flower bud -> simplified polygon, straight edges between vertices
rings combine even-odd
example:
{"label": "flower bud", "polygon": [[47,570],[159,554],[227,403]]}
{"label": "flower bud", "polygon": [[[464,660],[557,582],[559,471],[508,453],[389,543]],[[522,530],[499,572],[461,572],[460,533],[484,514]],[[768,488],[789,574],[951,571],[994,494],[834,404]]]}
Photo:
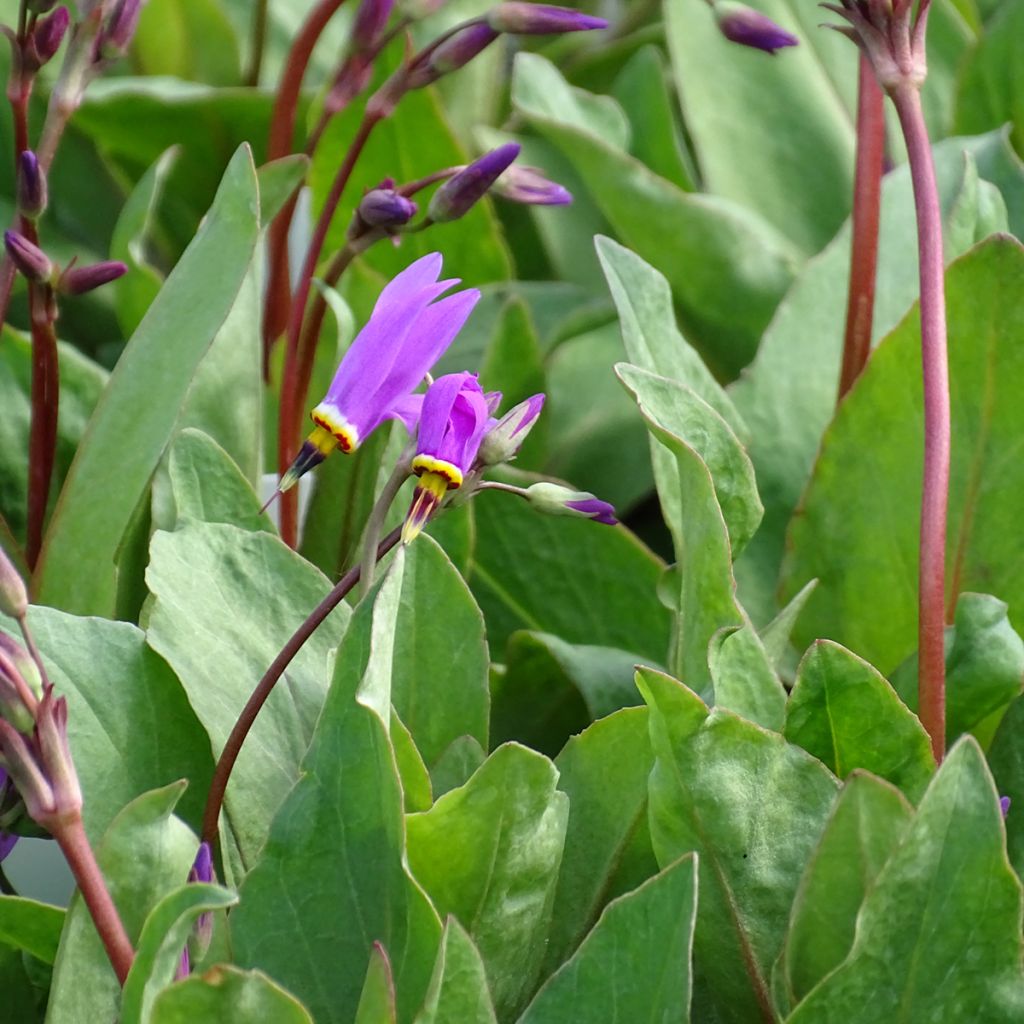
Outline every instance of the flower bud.
{"label": "flower bud", "polygon": [[353,48],[357,51],[364,51],[372,47],[386,26],[392,11],[394,0],[363,0],[357,13],[353,27],[351,38]]}
{"label": "flower bud", "polygon": [[72,296],[84,294],[123,276],[129,268],[121,261],[105,261],[87,266],[70,268],[63,273],[58,280],[57,287],[61,293]]}
{"label": "flower bud", "polygon": [[27,41],[25,58],[28,64],[36,71],[51,60],[59,49],[70,23],[70,15],[68,9],[62,6],[48,16],[37,21],[35,28]]}
{"label": "flower bud", "polygon": [[67,737],[67,706],[65,698],[54,699],[52,686],[47,686],[38,707],[36,717],[36,735],[42,766],[54,795],[54,813],[58,815],[76,814],[82,810],[82,795]]}
{"label": "flower bud", "polygon": [[548,482],[540,482],[526,489],[527,500],[536,509],[547,514],[573,516],[592,519],[607,525],[616,525],[618,521],[615,517],[613,506],[596,498],[592,493],[575,491],[560,485]]}
{"label": "flower bud", "polygon": [[477,459],[483,466],[490,466],[505,462],[515,457],[541,412],[545,399],[544,394],[537,394],[515,406],[490,428],[483,438]]}
{"label": "flower bud", "polygon": [[418,208],[416,203],[392,189],[379,188],[368,191],[359,204],[357,212],[359,216],[367,225],[375,227],[397,227],[406,224],[416,213]]}
{"label": "flower bud", "polygon": [[14,619],[21,619],[27,611],[28,601],[27,591],[23,579],[1,547],[0,550],[0,612]]}
{"label": "flower bud", "polygon": [[142,0],[116,0],[96,41],[97,51],[102,58],[114,59],[123,55],[127,50],[136,32],[141,11]]}
{"label": "flower bud", "polygon": [[8,229],[4,234],[4,241],[7,252],[15,266],[28,280],[39,283],[49,280],[53,271],[52,263],[42,250],[18,232]]}
{"label": "flower bud", "polygon": [[780,48],[797,45],[798,39],[783,29],[762,13],[744,4],[727,0],[719,0],[714,7],[715,18],[721,33],[729,40],[737,44],[761,50],[773,55]]}
{"label": "flower bud", "polygon": [[492,186],[500,175],[508,168],[521,150],[517,143],[509,143],[487,153],[466,167],[440,186],[431,199],[427,213],[428,218],[435,222],[453,221],[462,217]]}
{"label": "flower bud", "polygon": [[43,823],[53,814],[56,808],[54,793],[36,756],[36,745],[34,741],[17,730],[6,720],[0,718],[0,756],[31,818],[38,823]]}
{"label": "flower bud", "polygon": [[500,177],[493,188],[496,194],[510,201],[530,205],[569,205],[572,201],[572,195],[564,187],[547,179],[539,169],[513,163]]}
{"label": "flower bud", "polygon": [[42,693],[42,682],[36,665],[21,646],[5,633],[0,632],[0,717],[9,722],[20,732],[29,733],[33,730],[35,723],[33,711],[28,705],[34,695],[37,699]]}
{"label": "flower bud", "polygon": [[487,22],[495,31],[513,34],[550,34],[608,28],[608,21],[590,16],[569,8],[525,2],[501,2],[486,15]]}
{"label": "flower bud", "polygon": [[483,22],[471,22],[432,50],[428,49],[426,55],[410,67],[405,81],[408,88],[418,88],[432,83],[444,75],[462,68],[492,43],[501,34]]}
{"label": "flower bud", "polygon": [[1008,796],[1000,796],[999,802],[1001,813],[1004,819],[1007,817],[1011,803],[1011,798]]}
{"label": "flower bud", "polygon": [[[213,879],[213,869],[210,845],[204,841],[200,845],[192,867],[189,872],[188,879],[189,883],[211,883]],[[194,928],[194,952],[197,960],[201,959],[209,948],[213,932],[213,914],[206,911],[197,918]]]}
{"label": "flower bud", "polygon": [[25,150],[20,154],[18,163],[17,198],[18,211],[28,219],[35,220],[43,213],[47,204],[47,187],[45,174],[40,167],[35,153],[30,150]]}

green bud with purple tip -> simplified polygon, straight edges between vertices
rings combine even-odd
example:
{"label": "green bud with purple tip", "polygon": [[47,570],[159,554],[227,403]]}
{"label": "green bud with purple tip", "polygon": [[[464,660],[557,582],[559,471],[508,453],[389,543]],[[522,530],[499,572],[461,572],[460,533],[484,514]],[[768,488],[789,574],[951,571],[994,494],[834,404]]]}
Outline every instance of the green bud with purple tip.
{"label": "green bud with purple tip", "polygon": [[30,150],[25,150],[19,155],[18,164],[17,193],[17,206],[20,214],[30,220],[38,219],[45,210],[47,203],[47,189],[46,176],[39,164],[35,153]]}
{"label": "green bud with purple tip", "polygon": [[0,612],[19,621],[26,615],[28,604],[28,595],[23,579],[4,551],[0,547]]}
{"label": "green bud with purple tip", "polygon": [[18,232],[13,230],[7,230],[4,234],[4,242],[7,253],[17,269],[29,280],[36,283],[41,283],[49,280],[53,272],[53,264],[41,249]]}
{"label": "green bud with purple tip", "polygon": [[607,525],[616,525],[618,521],[614,514],[614,507],[606,502],[602,501],[589,492],[580,492],[551,482],[540,482],[526,489],[525,495],[532,507],[547,514],[572,516],[591,519]]}
{"label": "green bud with purple tip", "polygon": [[758,49],[773,55],[778,49],[798,45],[798,39],[783,29],[765,15],[747,5],[729,0],[720,0],[714,4],[715,19],[723,36],[730,41],[748,47]]}
{"label": "green bud with purple tip", "polygon": [[516,405],[499,420],[490,424],[480,446],[478,458],[482,466],[491,466],[506,462],[514,458],[525,441],[541,412],[545,399],[544,394],[537,394]]}
{"label": "green bud with purple tip", "polygon": [[601,18],[590,16],[570,8],[525,2],[507,2],[496,5],[486,16],[488,24],[497,31],[512,34],[555,34],[608,28],[608,22]]}
{"label": "green bud with purple tip", "polygon": [[435,222],[446,222],[461,218],[485,195],[516,158],[521,148],[517,143],[509,143],[488,152],[464,168],[440,186],[431,199],[427,212],[428,219]]}
{"label": "green bud with purple tip", "polygon": [[467,64],[497,39],[500,33],[481,21],[470,22],[435,48],[428,47],[421,58],[415,61],[408,70],[405,80],[407,88],[419,88],[433,83],[443,76],[458,70]]}
{"label": "green bud with purple tip", "polygon": [[10,722],[19,732],[30,733],[35,725],[33,713],[24,695],[26,690],[38,699],[42,693],[42,682],[37,666],[22,646],[5,633],[0,632],[0,718]]}

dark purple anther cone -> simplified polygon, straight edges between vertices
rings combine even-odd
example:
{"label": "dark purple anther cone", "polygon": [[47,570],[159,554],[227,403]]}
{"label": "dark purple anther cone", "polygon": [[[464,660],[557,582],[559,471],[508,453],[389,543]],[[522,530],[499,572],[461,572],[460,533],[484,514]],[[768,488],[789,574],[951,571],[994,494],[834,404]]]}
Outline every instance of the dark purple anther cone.
{"label": "dark purple anther cone", "polygon": [[569,8],[524,2],[501,2],[487,14],[488,24],[497,31],[512,34],[551,34],[608,28],[608,22],[601,18],[590,16]]}
{"label": "dark purple anther cone", "polygon": [[62,6],[46,17],[38,21],[29,41],[33,62],[36,67],[41,67],[50,61],[59,49],[70,23],[70,15],[67,7]]}
{"label": "dark purple anther cone", "polygon": [[47,206],[47,194],[46,177],[40,167],[35,153],[27,149],[20,154],[18,162],[17,200],[18,211],[24,216],[33,220],[39,217]]}
{"label": "dark purple anther cone", "polygon": [[128,268],[122,261],[105,261],[82,267],[70,268],[62,274],[58,282],[58,289],[61,293],[72,296],[84,294],[121,277],[127,272]]}
{"label": "dark purple anther cone", "polygon": [[17,269],[29,280],[38,283],[46,281],[50,278],[53,268],[51,262],[43,251],[18,232],[11,230],[4,232],[4,241],[7,252]]}
{"label": "dark purple anther cone", "polygon": [[716,20],[720,30],[727,39],[737,44],[761,50],[773,55],[778,49],[798,45],[798,39],[783,29],[762,13],[743,4],[723,0],[714,6]]}
{"label": "dark purple anther cone", "polygon": [[418,208],[416,203],[392,189],[378,188],[368,192],[360,202],[358,209],[359,216],[367,225],[375,227],[397,227],[406,224],[416,213]]}
{"label": "dark purple anther cone", "polygon": [[363,51],[372,47],[386,26],[393,8],[394,0],[363,0],[358,10],[352,32],[352,47],[357,51]]}
{"label": "dark purple anther cone", "polygon": [[440,186],[431,199],[427,213],[429,219],[436,222],[452,221],[462,217],[494,184],[498,178],[514,161],[520,150],[518,143],[508,143],[485,154]]}
{"label": "dark purple anther cone", "polygon": [[457,70],[464,66],[498,38],[499,33],[484,22],[472,22],[427,54],[423,60],[417,62],[410,68],[406,82],[410,88],[418,88],[432,83],[444,75]]}

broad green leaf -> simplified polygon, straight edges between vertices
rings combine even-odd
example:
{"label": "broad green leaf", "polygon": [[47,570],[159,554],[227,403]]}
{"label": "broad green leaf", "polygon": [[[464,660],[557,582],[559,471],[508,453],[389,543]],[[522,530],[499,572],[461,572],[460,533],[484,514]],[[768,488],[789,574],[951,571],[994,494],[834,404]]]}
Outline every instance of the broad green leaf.
{"label": "broad green leaf", "polygon": [[477,740],[471,736],[462,736],[453,741],[431,768],[430,773],[430,782],[434,798],[436,799],[453,789],[465,784],[472,775],[486,760],[486,752]]}
{"label": "broad green leaf", "polygon": [[575,954],[546,983],[520,1019],[521,1024],[583,1024],[608,1019],[609,1008],[613,1008],[614,1018],[626,1021],[688,1021],[692,983],[691,962],[697,906],[697,856],[692,854],[682,857],[631,892],[611,902]]}
{"label": "broad green leaf", "polygon": [[30,965],[31,963],[20,950],[0,944],[0,985],[4,994],[4,1010],[11,1020],[23,1024],[42,1024],[48,991],[35,983]]}
{"label": "broad green leaf", "polygon": [[802,660],[787,708],[784,734],[789,741],[799,745],[819,759],[840,778],[846,778],[854,769],[862,769],[884,778],[903,791],[916,804],[935,770],[929,737],[915,715],[907,709],[887,680],[865,661],[839,645],[826,640],[815,641]]}
{"label": "broad green leaf", "polygon": [[554,757],[570,736],[583,730],[590,723],[621,708],[640,704],[642,700],[633,681],[634,669],[640,658],[635,654],[610,648],[568,644],[552,634],[515,632],[509,641],[505,657],[506,670],[495,685],[491,722],[492,746],[513,739]]}
{"label": "broad green leaf", "polygon": [[659,864],[668,865],[690,850],[698,852],[700,872],[697,927],[694,942],[694,969],[708,1005],[720,1021],[747,1024],[750,1020],[772,1019],[768,982],[770,967],[782,949],[790,907],[805,865],[820,835],[837,788],[834,778],[819,762],[785,740],[727,712],[706,710],[689,690],[667,677],[646,673],[637,680],[651,710],[651,735],[656,761],[650,780],[650,828]]}
{"label": "broad green leaf", "polygon": [[717,706],[732,710],[763,727],[778,732],[782,731],[786,705],[786,692],[773,667],[767,652],[754,627],[748,620],[740,627],[725,626],[712,636],[708,649],[708,662]]}
{"label": "broad green leaf", "polygon": [[845,783],[799,886],[793,906],[783,959],[788,998],[795,1004],[846,958],[854,941],[857,913],[881,870],[902,839],[912,816],[912,808],[897,790],[866,773],[855,771]]}
{"label": "broad green leaf", "polygon": [[[186,879],[199,843],[195,836],[172,812],[186,785],[182,782],[141,795],[126,806],[114,820],[96,851],[97,860],[133,945],[137,943],[148,914],[166,893],[178,888]],[[94,925],[79,893],[74,896],[69,908],[56,959],[46,1024],[79,1024],[83,1021],[106,1021],[118,1018],[121,990]]]}
{"label": "broad green leaf", "polygon": [[96,843],[126,803],[146,792],[184,778],[190,787],[181,798],[178,814],[197,826],[213,768],[208,740],[179,683],[165,661],[147,646],[145,635],[133,625],[91,617],[82,619],[53,609],[33,605],[29,612],[29,623],[57,693],[66,698],[68,706],[68,733],[81,786],[86,797],[82,813],[88,835]]}
{"label": "broad green leaf", "polygon": [[48,964],[53,964],[56,954],[60,935],[65,919],[65,912],[62,908],[12,895],[2,895],[0,899],[0,942],[26,952]]}
{"label": "broad green leaf", "polygon": [[521,53],[516,56],[512,93],[514,109],[573,162],[592,196],[622,241],[668,276],[692,339],[712,354],[716,365],[733,374],[751,359],[761,333],[794,274],[799,257],[796,247],[757,213],[722,197],[685,192],[625,152],[609,127],[608,110],[621,111],[601,103],[605,113],[599,122],[593,115],[599,99],[572,89],[552,64],[535,54]]}
{"label": "broad green leaf", "polygon": [[268,225],[274,218],[303,180],[309,168],[309,159],[303,154],[296,153],[276,159],[257,168],[257,173],[260,197],[260,220],[262,225]]}
{"label": "broad green leaf", "polygon": [[[182,403],[188,403],[202,374],[199,368],[212,348],[234,343],[246,332],[254,338],[258,298],[251,272],[258,236],[256,181],[251,155],[243,148],[233,159],[204,228],[168,279],[119,362],[81,444],[50,525],[40,567],[38,588],[41,600],[80,613],[110,613],[115,595],[114,558],[123,534],[180,419]],[[225,422],[235,422],[231,406],[221,394]]]}
{"label": "broad green leaf", "polygon": [[430,811],[407,818],[409,864],[414,876],[424,887],[441,916],[454,915],[473,939],[483,960],[499,1019],[512,1018],[531,996],[538,980],[566,831],[569,798],[555,790],[558,773],[548,758],[513,743],[497,749],[465,785],[442,796]]}
{"label": "broad green leaf", "polygon": [[988,760],[1000,795],[1010,797],[1011,803],[1005,821],[1009,858],[1019,877],[1024,876],[1024,814],[1021,810],[1024,806],[1024,745],[1020,741],[1024,724],[1024,697],[1018,697],[1011,703],[997,729],[988,754]]}
{"label": "broad green leaf", "polygon": [[968,736],[951,750],[930,786],[899,848],[893,853],[866,895],[858,917],[853,947],[845,961],[807,996],[788,1020],[789,1024],[854,1024],[901,1019],[910,1021],[973,1019],[994,1023],[1019,1021],[1024,1010],[1024,978],[1021,973],[1021,885],[1006,859],[1002,821],[992,780],[976,742]]}
{"label": "broad green leaf", "polygon": [[394,633],[401,597],[403,555],[400,550],[370,605],[369,599],[359,607],[372,613],[370,637],[363,638],[353,623],[357,644],[343,643],[330,690],[297,782],[276,816],[259,860],[242,884],[240,905],[229,918],[233,946],[239,965],[263,968],[306,1003],[318,1024],[352,1024],[374,942],[381,942],[392,958],[400,1023],[410,1022],[426,992],[442,927],[436,913],[406,868],[402,793],[388,729]]}
{"label": "broad green leaf", "polygon": [[297,1001],[259,971],[242,971],[230,965],[221,964],[209,969],[200,976],[192,976],[163,990],[154,1002],[150,1019],[151,1024],[194,1024],[198,1021],[220,1021],[241,1024],[312,1024],[312,1018]]}
{"label": "broad green leaf", "polygon": [[[31,403],[31,344],[28,337],[5,325],[0,332],[0,406],[4,411],[0,419],[0,512],[14,536],[23,539],[27,516],[27,490]],[[58,342],[58,356],[61,376],[54,472],[51,490],[51,504],[56,499],[94,409],[99,401],[108,380],[107,372],[72,346]]]}
{"label": "broad green leaf", "polygon": [[184,520],[192,519],[210,523],[225,523],[251,531],[271,532],[273,528],[269,516],[261,511],[258,497],[230,455],[208,435],[194,428],[185,428],[174,438],[153,481],[153,526],[160,530],[172,530]]}
{"label": "broad green leaf", "polygon": [[148,76],[164,75],[221,86],[239,85],[241,74],[238,44],[232,26],[217,0],[148,0],[142,12],[132,44],[131,53],[136,73]]}
{"label": "broad green leaf", "polygon": [[[850,246],[849,221],[833,242],[810,262],[784,298],[765,334],[753,363],[729,391],[749,427],[749,451],[766,511],[762,527],[735,567],[745,605],[759,623],[771,619],[776,612],[776,584],[783,553],[785,530],[809,478],[825,429],[834,415],[842,352]],[[918,293],[916,234],[910,178],[905,167],[884,176],[873,336],[875,343],[887,334],[905,314]],[[974,154],[983,177],[999,183],[1008,205],[1016,194],[1024,207],[1024,170],[999,133],[977,138],[947,140],[934,147],[934,158],[944,213],[946,259],[952,259],[976,242],[975,228],[961,202],[969,185],[964,149]]]}
{"label": "broad green leaf", "polygon": [[585,520],[539,514],[513,495],[487,492],[474,499],[469,510],[457,510],[440,517],[431,532],[447,547],[452,537],[463,538],[458,521],[468,514],[473,524],[471,556],[465,575],[486,618],[489,644],[494,651],[503,650],[511,633],[520,628],[551,633],[570,643],[601,645],[634,651],[659,663],[663,658],[670,631],[669,614],[656,597],[656,583],[664,566],[638,539],[623,528],[611,528]]}
{"label": "broad green leaf", "polygon": [[772,666],[777,669],[791,646],[790,639],[795,623],[817,584],[817,580],[811,580],[791,599],[772,621],[768,623],[760,633],[761,639]]}
{"label": "broad green leaf", "polygon": [[[188,521],[174,533],[160,532],[154,535],[146,581],[153,596],[144,618],[148,641],[174,668],[198,717],[206,729],[215,755],[219,755],[237,718],[255,686],[291,635],[331,589],[325,577],[274,537],[228,525]],[[328,617],[290,664],[259,715],[239,755],[225,801],[228,822],[246,862],[251,863],[263,843],[272,815],[294,784],[327,690],[331,655],[346,627],[350,612],[343,604]]]}
{"label": "broad green leaf", "polygon": [[153,1003],[158,993],[173,981],[182,959],[182,952],[200,914],[226,910],[237,902],[235,894],[216,885],[192,883],[171,892],[156,905],[147,917],[136,947],[136,954],[123,989],[119,1024],[149,1024]]}
{"label": "broad green leaf", "polygon": [[[423,759],[410,732],[392,707],[389,724],[389,730],[404,799],[404,807],[407,813],[427,810],[432,806],[433,798],[431,778]],[[363,624],[357,619],[357,624]]]}
{"label": "broad green leaf", "polygon": [[[797,627],[797,637],[831,636],[860,653],[884,672],[892,671],[917,645],[917,575],[922,436],[919,318],[916,307],[873,355],[864,374],[840,407],[822,445],[815,472],[790,533],[792,549],[784,568],[784,591],[787,596],[813,576],[821,580]],[[952,453],[947,553],[947,596],[950,607],[963,590],[993,591],[1009,604],[1011,620],[1024,613],[1024,574],[1013,527],[1017,514],[1016,496],[1024,485],[1021,462],[1015,458],[1017,440],[1024,431],[1024,407],[1017,398],[1024,383],[1024,350],[1018,342],[1024,329],[1024,308],[1017,301],[1017,288],[1024,274],[1024,249],[1014,238],[995,236],[956,261],[946,273],[946,296],[952,412]]]}
{"label": "broad green leaf", "polygon": [[[821,20],[808,12],[803,19],[786,0],[763,0],[754,4],[774,21],[801,36],[801,44],[768,61],[759,50],[734,44],[721,35],[713,12],[699,4],[664,3],[666,33],[685,121],[700,165],[705,190],[751,207],[796,244],[806,256],[816,254],[835,232],[850,209],[855,134],[850,112],[844,102],[856,73],[856,51],[843,39],[818,38],[832,34],[813,29],[803,32],[801,21]],[[832,78],[843,78],[844,93],[837,92]]]}
{"label": "broad green leaf", "polygon": [[415,1018],[414,1024],[497,1024],[483,961],[472,940],[455,916],[449,915],[446,920],[431,981],[423,1007]]}
{"label": "broad green leaf", "polygon": [[152,243],[157,209],[161,201],[167,178],[180,152],[179,147],[171,147],[164,152],[143,175],[129,196],[115,225],[110,247],[110,257],[127,263],[130,272],[114,283],[118,321],[126,337],[130,337],[140,323],[163,283],[164,275],[150,260],[146,247]]}
{"label": "broad green leaf", "polygon": [[[953,626],[946,629],[946,737],[949,745],[963,733],[974,728],[990,715],[1009,704],[1020,693],[1024,676],[1024,642],[1008,620],[1006,603],[988,594],[963,593],[958,596]],[[916,653],[893,674],[893,685],[910,708],[916,711],[918,704],[918,669]]]}
{"label": "broad green leaf", "polygon": [[355,1016],[354,1024],[395,1024],[396,1012],[394,982],[389,959],[384,948],[379,942],[375,942],[372,948],[363,987]]}
{"label": "broad green leaf", "polygon": [[542,974],[548,975],[563,963],[576,949],[610,899],[630,890],[657,872],[647,822],[647,788],[653,757],[648,736],[648,713],[646,708],[627,708],[591,725],[578,736],[571,738],[554,762],[559,771],[558,788],[569,797],[569,818]]}

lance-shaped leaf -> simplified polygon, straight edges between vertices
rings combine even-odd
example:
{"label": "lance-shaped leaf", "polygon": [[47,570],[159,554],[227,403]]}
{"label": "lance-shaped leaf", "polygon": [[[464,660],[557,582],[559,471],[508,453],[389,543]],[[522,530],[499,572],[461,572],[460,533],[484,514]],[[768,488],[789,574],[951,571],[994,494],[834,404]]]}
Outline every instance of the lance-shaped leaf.
{"label": "lance-shaped leaf", "polygon": [[414,1024],[496,1024],[496,1018],[488,986],[484,963],[471,938],[455,917],[450,914],[446,920],[433,974],[423,1007],[415,1018]]}
{"label": "lance-shaped leaf", "polygon": [[431,810],[408,818],[408,859],[415,878],[422,883],[441,915],[453,914],[468,931],[484,961],[496,1011],[502,1020],[518,1011],[532,995],[540,969],[566,830],[568,798],[555,790],[558,772],[548,758],[513,743],[497,749],[465,785],[444,795]]}
{"label": "lance-shaped leaf", "polygon": [[0,899],[0,942],[28,953],[45,963],[53,964],[56,955],[59,939],[65,920],[65,912],[63,908],[12,895],[2,895]]}
{"label": "lance-shaped leaf", "polygon": [[626,1021],[688,1021],[692,986],[691,958],[697,909],[697,856],[687,854],[631,892],[611,902],[575,954],[548,980],[520,1019],[521,1024],[583,1024],[608,1019],[609,1009],[614,1007],[614,1018]]}
{"label": "lance-shaped leaf", "polygon": [[1024,815],[1018,811],[1024,806],[1024,745],[1020,741],[1024,728],[1024,696],[1020,696],[1011,703],[997,729],[988,754],[990,766],[1000,795],[1010,797],[1012,814],[1008,813],[1005,820],[1009,858],[1019,876],[1024,877]]}
{"label": "lance-shaped leaf", "polygon": [[888,860],[866,897],[858,917],[854,945],[847,959],[806,997],[788,1020],[789,1024],[866,1024],[883,1020],[983,1020],[995,1024],[1020,1020],[1024,1009],[1024,976],[1021,971],[1021,885],[1006,859],[1001,815],[993,782],[978,744],[968,736],[951,750],[928,790],[902,844]]}
{"label": "lance-shaped leaf", "polygon": [[819,639],[802,659],[786,711],[785,735],[788,740],[803,747],[843,779],[855,769],[863,769],[888,780],[905,792],[911,801],[918,801],[935,769],[929,737],[916,717],[903,703],[890,685],[871,665],[837,644]]}
{"label": "lance-shaped leaf", "polygon": [[355,1016],[354,1024],[396,1024],[396,999],[393,976],[389,959],[383,946],[379,942],[375,942],[372,948],[363,986]]}
{"label": "lance-shaped leaf", "polygon": [[[374,942],[381,942],[392,956],[400,1022],[409,1022],[426,993],[442,925],[423,892],[406,870],[402,791],[388,730],[394,631],[401,596],[404,553],[400,550],[375,596],[361,605],[361,616],[369,616],[371,628],[365,634],[353,624],[354,638],[343,645],[332,685],[302,767],[303,774],[276,816],[259,861],[246,878],[229,925],[238,962],[265,970],[303,1000],[319,1024],[352,1024]],[[282,915],[281,907],[302,908],[296,915]]]}
{"label": "lance-shaped leaf", "polygon": [[[39,592],[41,600],[82,614],[111,614],[116,596],[115,555],[166,446],[179,423],[205,423],[245,467],[255,462],[252,422],[258,422],[258,405],[251,407],[251,396],[258,402],[258,364],[247,369],[245,342],[255,343],[259,296],[252,267],[259,235],[256,176],[250,152],[246,146],[235,154],[202,230],[169,277],[122,356],[78,450],[48,532],[40,567]],[[238,373],[256,375],[256,389],[243,388]],[[238,388],[229,403],[224,401],[224,387]]]}
{"label": "lance-shaped leaf", "polygon": [[267,1024],[270,1020],[277,1024],[312,1024],[312,1019],[300,1003],[263,974],[256,971],[243,971],[229,965],[217,965],[198,976],[194,976],[163,990],[153,1004],[151,1024],[193,1024],[197,1021],[229,1021],[233,1024]]}
{"label": "lance-shaped leaf", "polygon": [[645,674],[637,680],[651,709],[651,736],[657,762],[650,778],[650,819],[653,845],[660,864],[667,865],[690,850],[699,853],[700,875],[694,968],[701,1000],[711,1006],[720,1021],[738,1024],[774,1020],[768,984],[771,966],[782,949],[791,904],[805,866],[820,835],[837,788],[834,778],[819,762],[785,740],[727,712],[707,710],[692,692],[666,676]]}

